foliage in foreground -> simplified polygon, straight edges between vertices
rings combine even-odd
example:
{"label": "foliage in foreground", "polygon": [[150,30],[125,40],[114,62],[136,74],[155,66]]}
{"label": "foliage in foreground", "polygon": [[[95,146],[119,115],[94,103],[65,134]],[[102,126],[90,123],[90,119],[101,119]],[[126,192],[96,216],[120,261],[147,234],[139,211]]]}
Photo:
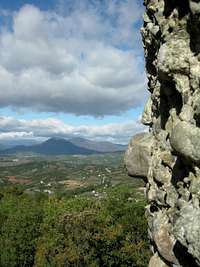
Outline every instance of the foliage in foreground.
{"label": "foliage in foreground", "polygon": [[104,267],[113,267],[117,266],[126,267],[146,267],[149,257],[149,251],[146,228],[147,228],[144,216],[144,201],[135,201],[133,192],[127,186],[120,186],[107,190],[107,198],[98,199],[80,196],[76,197],[65,197],[38,195],[29,195],[18,189],[10,190],[5,190],[0,193],[0,267],[6,267],[26,266],[43,267]]}

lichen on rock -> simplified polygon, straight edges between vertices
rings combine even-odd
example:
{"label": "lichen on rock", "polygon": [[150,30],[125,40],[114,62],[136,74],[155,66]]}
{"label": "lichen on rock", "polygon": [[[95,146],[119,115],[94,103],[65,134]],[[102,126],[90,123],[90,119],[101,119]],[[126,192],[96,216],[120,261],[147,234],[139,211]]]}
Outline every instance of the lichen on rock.
{"label": "lichen on rock", "polygon": [[141,30],[143,40],[148,82],[148,89],[151,94],[143,113],[142,123],[149,126],[149,133],[144,136],[140,135],[132,139],[125,157],[125,162],[130,176],[140,176],[146,179],[146,196],[148,200],[148,205],[146,210],[149,236],[154,254],[148,267],[162,267],[166,266],[181,267],[191,267],[200,266],[200,0],[143,0],[146,7],[144,18],[144,24]]}

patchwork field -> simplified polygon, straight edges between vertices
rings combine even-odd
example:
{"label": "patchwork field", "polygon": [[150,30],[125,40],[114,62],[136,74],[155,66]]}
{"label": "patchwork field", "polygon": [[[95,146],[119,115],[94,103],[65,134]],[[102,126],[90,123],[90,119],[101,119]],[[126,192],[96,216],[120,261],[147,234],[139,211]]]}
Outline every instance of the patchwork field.
{"label": "patchwork field", "polygon": [[77,194],[91,192],[89,193],[94,193],[97,188],[103,188],[112,187],[121,184],[129,184],[138,187],[142,187],[144,183],[140,180],[131,178],[126,174],[123,161],[123,153],[114,153],[110,154],[97,155],[83,156],[61,156],[53,157],[29,155],[19,155],[3,157],[0,160],[0,186],[17,185],[23,186],[24,189],[28,192],[45,192],[49,194],[60,192]]}

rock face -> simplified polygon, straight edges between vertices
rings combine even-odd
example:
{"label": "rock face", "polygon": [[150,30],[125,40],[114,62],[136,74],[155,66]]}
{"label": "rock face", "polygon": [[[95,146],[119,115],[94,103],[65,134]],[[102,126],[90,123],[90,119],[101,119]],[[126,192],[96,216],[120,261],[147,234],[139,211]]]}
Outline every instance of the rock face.
{"label": "rock face", "polygon": [[142,121],[145,125],[149,125],[149,134],[145,136],[137,136],[131,141],[125,159],[129,175],[145,177],[146,183],[146,196],[148,200],[146,211],[148,221],[149,233],[153,254],[149,267],[171,266],[176,267],[191,267],[200,266],[200,0],[145,0],[146,11],[144,15],[144,25],[141,29],[144,47],[148,80],[148,89],[151,94],[144,110]]}

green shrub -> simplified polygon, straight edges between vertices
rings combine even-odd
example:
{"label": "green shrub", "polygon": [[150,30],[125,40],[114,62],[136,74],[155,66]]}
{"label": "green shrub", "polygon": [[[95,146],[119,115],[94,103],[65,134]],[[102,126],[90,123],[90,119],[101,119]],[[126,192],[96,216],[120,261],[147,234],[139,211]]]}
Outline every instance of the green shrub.
{"label": "green shrub", "polygon": [[37,241],[40,234],[40,225],[42,221],[43,217],[43,210],[39,201],[26,195],[20,194],[20,195],[13,193],[8,192],[0,201],[0,262],[0,266],[6,267],[25,266],[33,266],[34,261],[34,257]]}
{"label": "green shrub", "polygon": [[15,189],[13,192],[7,191],[1,192],[0,207],[0,266],[5,267],[25,266],[46,267],[118,267],[146,267],[149,259],[149,252],[147,236],[147,227],[144,215],[144,210],[145,202],[142,200],[135,200],[135,193],[129,188],[125,186],[117,186],[106,191],[102,199],[87,197],[52,196],[48,198],[39,194],[32,196],[24,193],[16,194]]}

